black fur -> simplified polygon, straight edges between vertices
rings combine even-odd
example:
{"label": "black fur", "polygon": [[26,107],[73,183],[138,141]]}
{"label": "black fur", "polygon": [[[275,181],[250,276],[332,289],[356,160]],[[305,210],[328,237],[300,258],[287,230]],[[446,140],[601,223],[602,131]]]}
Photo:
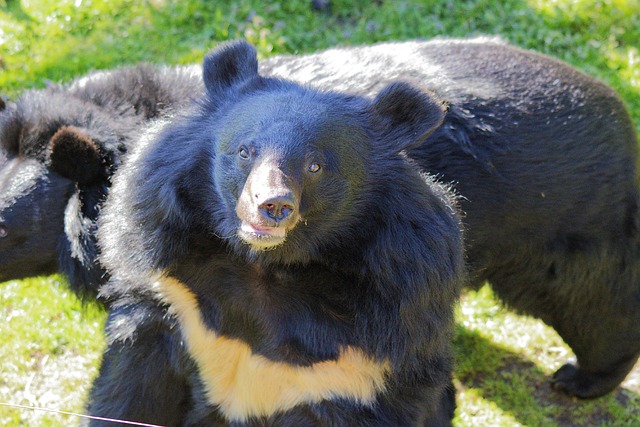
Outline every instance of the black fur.
{"label": "black fur", "polygon": [[93,73],[64,86],[53,86],[43,90],[26,91],[15,103],[10,103],[0,114],[0,146],[5,158],[0,166],[0,225],[5,233],[0,242],[0,281],[60,271],[66,274],[74,291],[85,298],[94,298],[98,288],[107,278],[105,271],[96,263],[95,224],[100,206],[108,192],[111,175],[120,164],[124,154],[143,126],[152,119],[179,111],[201,92],[200,70],[149,66],[143,66]]}
{"label": "black fur", "polygon": [[[199,111],[150,132],[118,173],[100,222],[99,236],[104,262],[114,276],[105,290],[115,300],[107,326],[109,345],[89,403],[90,414],[170,425],[363,425],[450,425],[454,407],[450,345],[454,306],[462,279],[463,261],[460,227],[449,194],[429,177],[421,175],[400,152],[424,139],[444,118],[441,104],[404,84],[391,85],[374,100],[311,90],[289,82],[258,76],[254,49],[242,41],[222,46],[205,59],[204,77],[208,94]],[[338,359],[344,346],[356,347],[377,361],[390,363],[383,390],[371,405],[340,397],[304,402],[291,408],[238,420],[205,398],[199,362],[191,360],[184,328],[153,291],[157,275],[179,279],[196,297],[205,326],[220,335],[249,344],[253,354],[292,366],[307,367]],[[147,366],[157,362],[138,360],[148,354],[160,361],[156,378],[149,379]],[[131,403],[132,394],[159,396]],[[164,375],[175,376],[176,391]],[[234,394],[226,397],[234,402],[242,397]]]}

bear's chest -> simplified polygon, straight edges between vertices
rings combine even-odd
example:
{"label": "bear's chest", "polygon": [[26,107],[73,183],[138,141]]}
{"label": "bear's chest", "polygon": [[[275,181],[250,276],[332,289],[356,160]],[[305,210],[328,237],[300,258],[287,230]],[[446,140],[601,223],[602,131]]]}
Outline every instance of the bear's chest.
{"label": "bear's chest", "polygon": [[223,335],[241,339],[249,344],[255,352],[272,359],[302,365],[336,357],[339,346],[351,343],[354,339],[354,315],[357,299],[356,284],[344,277],[319,266],[307,266],[303,268],[267,269],[240,264],[232,265],[225,264],[209,276],[215,278],[215,283],[193,282],[194,287],[206,324]]}
{"label": "bear's chest", "polygon": [[230,420],[243,420],[256,416],[268,416],[301,404],[337,398],[346,398],[370,404],[385,387],[385,379],[389,371],[389,362],[376,360],[365,352],[356,338],[354,308],[358,303],[358,293],[343,291],[350,288],[357,289],[354,283],[348,283],[347,278],[324,271],[326,275],[320,279],[317,275],[322,269],[313,267],[298,271],[294,269],[268,271],[226,262],[213,262],[194,270],[177,270],[174,277],[161,277],[155,282],[156,289],[177,317],[189,353],[196,363],[210,403],[215,405]]}
{"label": "bear's chest", "polygon": [[189,288],[194,294],[205,325],[220,335],[241,340],[248,344],[254,352],[274,360],[279,360],[296,365],[305,365],[323,360],[336,358],[340,345],[352,344],[356,338],[354,331],[354,315],[359,297],[357,284],[346,275],[338,274],[322,266],[313,265],[301,267],[267,268],[235,261],[225,256],[189,268],[176,271],[175,277]]}

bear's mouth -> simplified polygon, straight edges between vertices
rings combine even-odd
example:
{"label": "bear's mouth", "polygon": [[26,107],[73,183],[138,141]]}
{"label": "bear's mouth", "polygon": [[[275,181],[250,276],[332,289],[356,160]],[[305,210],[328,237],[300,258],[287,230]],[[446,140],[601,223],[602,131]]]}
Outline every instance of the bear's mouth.
{"label": "bear's mouth", "polygon": [[239,237],[248,244],[257,249],[268,249],[280,245],[285,241],[287,231],[285,227],[271,227],[250,223],[243,221],[238,231]]}

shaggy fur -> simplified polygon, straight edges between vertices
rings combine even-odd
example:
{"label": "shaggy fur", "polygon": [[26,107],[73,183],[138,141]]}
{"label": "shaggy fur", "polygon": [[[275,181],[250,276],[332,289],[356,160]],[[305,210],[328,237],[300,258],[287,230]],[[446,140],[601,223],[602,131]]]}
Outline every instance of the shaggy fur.
{"label": "shaggy fur", "polygon": [[404,84],[389,84],[374,100],[313,90],[285,81],[258,76],[255,50],[243,41],[224,45],[205,58],[203,74],[208,93],[198,111],[150,131],[117,175],[98,228],[104,263],[113,275],[105,290],[114,301],[107,326],[109,344],[88,405],[90,414],[170,425],[283,425],[450,426],[454,405],[450,343],[454,307],[463,277],[461,228],[448,193],[428,176],[421,175],[400,152],[423,141],[445,116],[440,103]]}
{"label": "shaggy fur", "polygon": [[192,98],[201,92],[200,70],[185,68],[164,68],[141,65],[137,67],[93,73],[64,86],[53,86],[43,90],[26,91],[15,103],[10,103],[0,114],[0,147],[3,159],[0,169],[0,225],[4,231],[0,243],[0,281],[60,271],[68,276],[73,290],[84,298],[94,298],[98,288],[107,278],[106,273],[96,262],[95,228],[100,206],[108,192],[111,175],[120,164],[131,142],[136,139],[144,124],[155,118],[169,115],[190,104]]}

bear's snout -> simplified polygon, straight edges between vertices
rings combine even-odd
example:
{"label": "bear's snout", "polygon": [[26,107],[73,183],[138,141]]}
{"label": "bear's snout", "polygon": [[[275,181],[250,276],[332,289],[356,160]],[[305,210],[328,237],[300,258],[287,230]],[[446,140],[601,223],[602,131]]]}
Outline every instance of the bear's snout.
{"label": "bear's snout", "polygon": [[281,169],[277,163],[270,159],[259,163],[252,170],[248,176],[236,207],[236,212],[240,221],[238,235],[247,243],[257,249],[267,249],[284,243],[288,233],[294,228],[300,219],[299,204],[300,192],[294,190],[295,184],[290,176]]}
{"label": "bear's snout", "polygon": [[277,224],[287,220],[296,209],[296,201],[291,191],[285,193],[267,198],[262,202],[258,204],[258,212],[266,219],[276,221]]}

